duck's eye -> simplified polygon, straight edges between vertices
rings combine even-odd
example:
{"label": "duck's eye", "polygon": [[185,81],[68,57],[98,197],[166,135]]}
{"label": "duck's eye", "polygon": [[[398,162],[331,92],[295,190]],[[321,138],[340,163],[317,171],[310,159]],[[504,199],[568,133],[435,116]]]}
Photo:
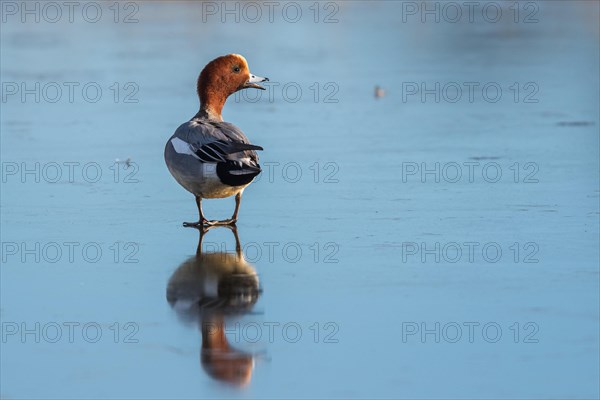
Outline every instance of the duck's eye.
{"label": "duck's eye", "polygon": [[232,68],[234,69],[233,70],[235,73],[239,73],[240,71],[240,67],[236,66]]}

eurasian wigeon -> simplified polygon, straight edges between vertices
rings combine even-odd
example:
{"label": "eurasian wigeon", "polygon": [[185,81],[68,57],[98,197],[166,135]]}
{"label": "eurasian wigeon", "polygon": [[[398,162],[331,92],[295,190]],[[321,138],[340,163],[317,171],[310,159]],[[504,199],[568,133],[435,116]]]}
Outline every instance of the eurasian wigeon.
{"label": "eurasian wigeon", "polygon": [[[223,121],[221,111],[228,97],[237,91],[248,88],[265,89],[257,83],[269,80],[250,73],[246,59],[239,54],[231,54],[213,59],[200,73],[197,83],[197,90],[200,100],[200,110],[191,120],[181,125],[166,144],[164,157],[169,170],[178,183],[195,196],[200,221],[191,223],[184,222],[184,226],[228,225],[235,224],[237,220],[243,191],[261,171],[256,150],[263,150],[261,146],[252,145],[242,131],[234,125]],[[209,221],[203,215],[201,201],[206,198],[226,198],[234,195],[236,202],[235,211],[230,219],[218,221]]]}
{"label": "eurasian wigeon", "polygon": [[236,239],[236,253],[226,252],[202,252],[202,241],[205,233],[214,226],[200,228],[200,236],[196,254],[181,264],[172,275],[167,286],[167,301],[184,321],[197,321],[200,326],[202,335],[201,365],[210,376],[218,380],[240,386],[249,383],[252,377],[255,356],[230,345],[225,334],[226,330],[225,318],[240,317],[250,312],[259,298],[261,292],[256,268],[245,260],[235,225],[229,225]]}

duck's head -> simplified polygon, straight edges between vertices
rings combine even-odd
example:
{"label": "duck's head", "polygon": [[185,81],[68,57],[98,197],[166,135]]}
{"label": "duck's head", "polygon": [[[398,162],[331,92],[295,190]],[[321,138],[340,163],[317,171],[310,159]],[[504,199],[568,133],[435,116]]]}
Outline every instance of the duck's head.
{"label": "duck's head", "polygon": [[215,59],[208,63],[202,71],[199,76],[197,84],[197,91],[200,98],[201,108],[212,111],[213,114],[220,116],[222,108],[228,96],[242,89],[253,88],[264,90],[266,89],[257,83],[268,81],[268,78],[257,76],[250,72],[247,61],[242,55],[236,54],[229,54]]}

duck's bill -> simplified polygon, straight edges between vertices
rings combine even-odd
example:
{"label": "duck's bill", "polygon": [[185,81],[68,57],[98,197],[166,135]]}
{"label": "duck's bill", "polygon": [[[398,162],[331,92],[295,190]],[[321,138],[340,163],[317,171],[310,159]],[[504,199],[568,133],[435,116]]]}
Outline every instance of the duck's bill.
{"label": "duck's bill", "polygon": [[244,88],[254,88],[263,90],[267,89],[262,86],[257,83],[262,82],[269,81],[269,79],[264,77],[257,76],[252,74],[250,74],[250,78],[246,84],[245,83]]}

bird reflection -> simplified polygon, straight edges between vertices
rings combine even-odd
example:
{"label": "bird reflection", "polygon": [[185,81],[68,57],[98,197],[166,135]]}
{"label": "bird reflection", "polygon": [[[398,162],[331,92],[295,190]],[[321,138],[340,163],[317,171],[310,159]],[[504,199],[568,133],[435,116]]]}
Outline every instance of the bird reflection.
{"label": "bird reflection", "polygon": [[224,252],[202,252],[202,241],[205,234],[214,227],[199,228],[200,235],[196,254],[181,264],[171,277],[167,287],[167,299],[172,308],[184,319],[198,321],[202,335],[201,364],[208,375],[217,380],[240,386],[250,383],[254,362],[254,355],[234,348],[230,345],[225,334],[225,316],[239,316],[249,312],[257,301],[260,295],[259,281],[255,268],[244,259],[236,226],[226,226],[233,232],[236,243],[236,254]]}

